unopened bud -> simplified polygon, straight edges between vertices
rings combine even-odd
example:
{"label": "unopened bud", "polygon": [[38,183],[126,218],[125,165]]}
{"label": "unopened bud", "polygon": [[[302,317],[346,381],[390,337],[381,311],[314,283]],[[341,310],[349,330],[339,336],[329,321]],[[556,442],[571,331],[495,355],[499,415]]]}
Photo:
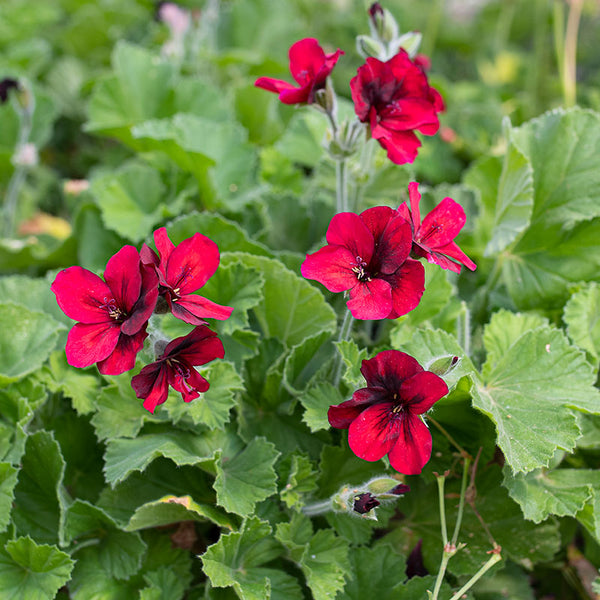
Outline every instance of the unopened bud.
{"label": "unopened bud", "polygon": [[379,38],[383,42],[388,43],[396,39],[398,36],[399,31],[397,22],[392,15],[387,9],[383,9],[379,2],[377,2],[372,4],[369,10],[369,26],[373,37]]}
{"label": "unopened bud", "polygon": [[404,49],[408,53],[411,58],[413,58],[417,55],[422,39],[422,35],[420,32],[412,31],[404,34],[395,40],[395,44],[398,46],[395,48],[396,54],[400,48]]}
{"label": "unopened bud", "polygon": [[368,491],[376,495],[388,492],[392,488],[397,485],[398,481],[390,477],[384,477],[386,476],[373,479],[366,483],[366,487]]}
{"label": "unopened bud", "polygon": [[359,35],[356,39],[356,45],[357,51],[363,58],[374,57],[381,60],[385,59],[385,49],[382,43],[370,36],[364,35]]}
{"label": "unopened bud", "polygon": [[326,81],[325,87],[316,90],[314,96],[314,104],[316,107],[321,109],[326,113],[330,115],[335,119],[337,111],[337,98],[333,86],[329,77],[328,77]]}
{"label": "unopened bud", "polygon": [[442,377],[448,374],[459,364],[461,360],[458,356],[449,355],[434,359],[427,365],[426,370],[430,371],[439,376]]}
{"label": "unopened bud", "polygon": [[359,514],[363,515],[369,512],[380,505],[380,503],[375,496],[370,493],[362,493],[357,495],[354,499],[353,510]]}

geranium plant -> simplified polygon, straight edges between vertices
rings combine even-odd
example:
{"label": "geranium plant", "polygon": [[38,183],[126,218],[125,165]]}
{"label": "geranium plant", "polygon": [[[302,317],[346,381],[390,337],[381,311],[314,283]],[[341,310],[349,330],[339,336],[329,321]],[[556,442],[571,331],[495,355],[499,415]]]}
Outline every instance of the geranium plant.
{"label": "geranium plant", "polygon": [[598,26],[585,2],[419,2],[354,8],[326,2],[203,1],[199,3],[89,2],[28,2],[6,0],[0,6],[0,191],[3,210],[0,270],[0,598],[15,599],[315,600],[504,598],[580,600],[598,593],[600,526],[600,394],[597,387],[600,358],[600,121],[594,48]]}

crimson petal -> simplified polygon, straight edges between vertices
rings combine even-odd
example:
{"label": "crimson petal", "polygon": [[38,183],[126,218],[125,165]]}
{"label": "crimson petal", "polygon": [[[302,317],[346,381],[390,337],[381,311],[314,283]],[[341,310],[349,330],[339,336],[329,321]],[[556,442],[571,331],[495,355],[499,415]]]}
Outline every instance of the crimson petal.
{"label": "crimson petal", "polygon": [[155,362],[144,367],[139,374],[133,377],[131,383],[137,397],[145,399],[143,405],[149,412],[154,413],[156,406],[165,402],[168,396],[168,390],[167,367],[163,362]]}
{"label": "crimson petal", "polygon": [[133,336],[129,336],[121,333],[114,351],[105,359],[98,362],[98,370],[105,375],[118,375],[131,369],[135,366],[136,354],[142,350],[145,339],[147,335],[145,327]]}
{"label": "crimson petal", "polygon": [[399,392],[399,396],[404,399],[406,404],[412,414],[421,414],[429,410],[433,404],[449,393],[447,385],[443,379],[430,371],[423,371],[416,374],[404,381],[400,387]]}
{"label": "crimson petal", "polygon": [[118,307],[129,313],[138,299],[140,294],[142,279],[140,271],[140,257],[136,248],[130,245],[126,245],[110,258],[104,272],[104,277],[107,284],[111,290],[116,301]]}
{"label": "crimson petal", "polygon": [[425,288],[425,274],[423,265],[417,260],[407,259],[397,271],[392,275],[385,276],[386,281],[391,285],[393,308],[396,317],[406,314],[418,306]]}
{"label": "crimson petal", "polygon": [[374,320],[386,318],[389,314],[392,308],[392,290],[390,284],[382,279],[377,278],[369,281],[359,282],[350,290],[350,298],[346,305],[356,319],[369,320]]}
{"label": "crimson petal", "polygon": [[118,343],[120,332],[119,324],[112,320],[106,322],[93,324],[79,323],[75,324],[69,332],[65,349],[68,363],[72,366],[80,368],[87,367],[99,361],[106,359],[114,350]]}
{"label": "crimson petal", "polygon": [[385,403],[372,406],[361,412],[359,416],[350,424],[348,438],[349,446],[358,457],[371,462],[379,460],[391,450],[394,445],[399,434],[399,419],[394,416],[392,412],[393,404]]}
{"label": "crimson petal", "polygon": [[345,212],[336,214],[332,219],[329,225],[326,235],[327,242],[332,245],[337,245],[347,248],[352,254],[354,260],[358,257],[368,264],[372,257],[374,249],[374,238],[367,226],[359,216],[354,213]]}
{"label": "crimson petal", "polygon": [[206,325],[205,318],[213,318],[219,320],[224,320],[228,319],[234,308],[220,305],[201,296],[193,294],[187,294],[171,302],[171,308],[173,315],[187,323],[194,325]]}
{"label": "crimson petal", "polygon": [[304,278],[318,281],[322,284],[330,291],[336,293],[350,289],[357,284],[357,280],[356,273],[351,270],[356,261],[356,257],[349,249],[339,246],[326,246],[312,254],[307,255],[301,266],[301,273]]}
{"label": "crimson petal", "polygon": [[399,472],[408,475],[413,475],[420,474],[423,467],[431,457],[432,445],[431,433],[427,427],[418,416],[406,412],[402,421],[402,426],[398,428],[398,436],[389,453],[389,458],[391,466]]}
{"label": "crimson petal", "polygon": [[403,352],[395,350],[387,350],[379,353],[371,359],[362,361],[361,372],[367,382],[369,389],[374,388],[382,388],[389,390],[393,393],[398,391],[402,383],[407,379],[424,370],[415,358]]}
{"label": "crimson petal", "polygon": [[416,237],[417,241],[425,244],[430,248],[435,249],[448,244],[454,240],[466,222],[466,218],[464,210],[461,205],[450,198],[444,198],[424,219]]}

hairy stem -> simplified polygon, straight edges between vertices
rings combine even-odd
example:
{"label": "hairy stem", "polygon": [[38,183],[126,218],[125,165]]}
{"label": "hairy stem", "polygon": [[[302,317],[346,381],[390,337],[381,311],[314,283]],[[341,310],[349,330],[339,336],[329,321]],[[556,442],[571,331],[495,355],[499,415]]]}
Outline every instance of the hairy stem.
{"label": "hairy stem", "polygon": [[[347,310],[340,328],[337,342],[345,341],[349,340],[354,320],[350,310]],[[342,356],[338,349],[335,359],[333,373],[334,373],[333,384],[336,388],[338,386],[341,378],[342,364]]]}
{"label": "hairy stem", "polygon": [[464,466],[462,479],[460,496],[457,519],[451,541],[451,545],[456,545],[462,522],[462,517],[463,517],[468,476],[471,458],[467,456],[464,461]]}
{"label": "hairy stem", "polygon": [[335,164],[336,168],[336,212],[339,213],[348,211],[348,192],[347,169],[346,159],[336,160]]}
{"label": "hairy stem", "polygon": [[502,557],[500,553],[492,550],[492,554],[488,560],[467,583],[462,587],[454,594],[450,600],[459,600],[484,574],[495,564],[501,561]]}
{"label": "hairy stem", "polygon": [[322,501],[317,502],[305,506],[301,509],[304,514],[308,516],[315,516],[323,514],[330,512],[332,508],[332,504],[331,499],[327,499]]}

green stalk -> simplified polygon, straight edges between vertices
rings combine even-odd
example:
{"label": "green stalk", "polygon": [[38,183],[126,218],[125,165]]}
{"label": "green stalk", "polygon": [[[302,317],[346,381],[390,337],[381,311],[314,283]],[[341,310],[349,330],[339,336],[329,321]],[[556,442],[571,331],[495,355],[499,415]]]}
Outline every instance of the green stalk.
{"label": "green stalk", "polygon": [[438,493],[439,503],[440,519],[442,539],[444,547],[448,545],[448,539],[446,519],[445,508],[444,490],[445,480],[445,475],[438,475],[436,476],[438,487]]}
{"label": "green stalk", "polygon": [[459,600],[484,574],[494,565],[502,560],[502,556],[494,551],[489,559],[477,572],[467,583],[454,594],[450,600]]}
{"label": "green stalk", "polygon": [[583,0],[569,0],[570,6],[566,29],[564,51],[563,88],[565,104],[566,107],[573,107],[576,103],[576,55],[579,25],[583,6]]}
{"label": "green stalk", "polygon": [[[350,310],[347,310],[340,328],[337,342],[345,341],[349,340],[354,320]],[[341,378],[342,358],[341,353],[338,351],[335,358],[333,373],[334,373],[333,384],[336,388],[338,386]]]}
{"label": "green stalk", "polygon": [[455,546],[457,542],[460,529],[462,523],[462,519],[464,511],[465,500],[469,468],[470,464],[470,457],[466,456],[465,459],[461,487],[460,497],[457,518],[451,542],[451,545]]}
{"label": "green stalk", "polygon": [[336,212],[339,213],[348,211],[348,192],[347,169],[346,159],[342,159],[340,160],[336,160],[335,164],[336,168]]}
{"label": "green stalk", "polygon": [[330,497],[329,499],[318,502],[311,504],[305,506],[301,509],[304,514],[308,516],[315,516],[319,515],[324,514],[331,511],[332,507],[332,503]]}

